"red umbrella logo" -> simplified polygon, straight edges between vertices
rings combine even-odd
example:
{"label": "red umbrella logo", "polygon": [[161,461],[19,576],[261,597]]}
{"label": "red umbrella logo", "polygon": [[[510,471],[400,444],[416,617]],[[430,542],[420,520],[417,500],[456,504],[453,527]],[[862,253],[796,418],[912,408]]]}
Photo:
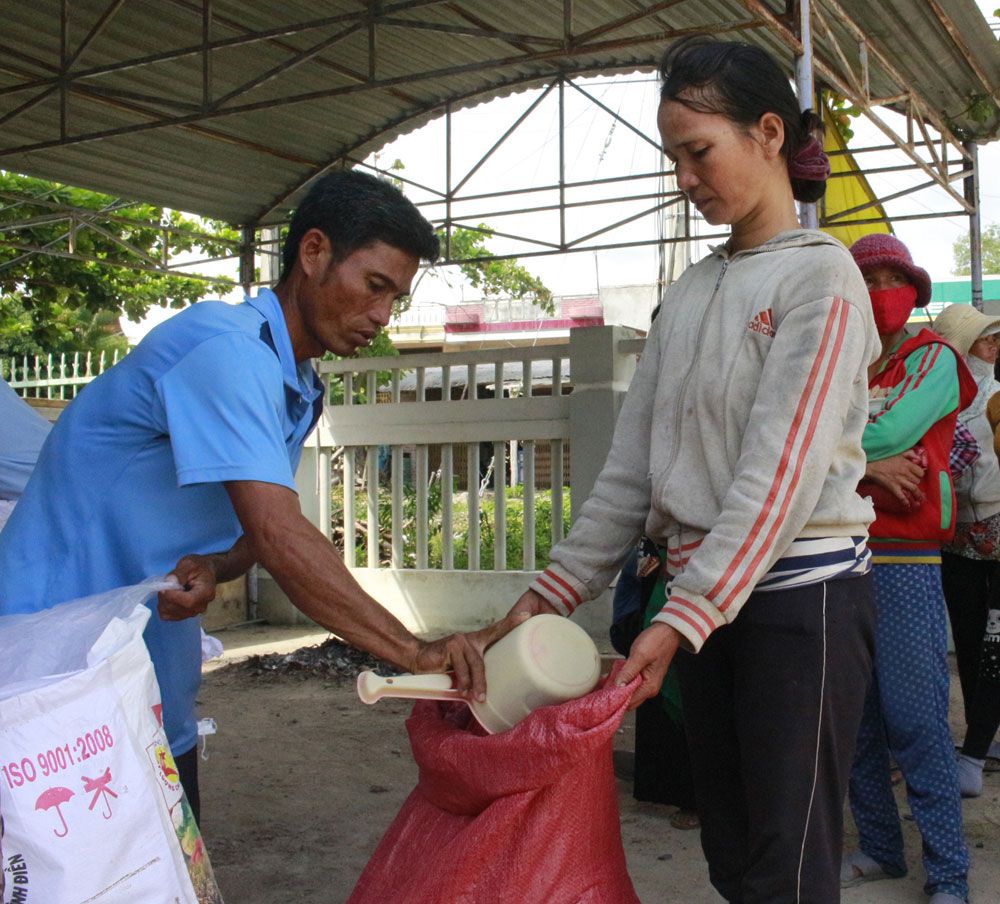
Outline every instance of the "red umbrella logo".
{"label": "red umbrella logo", "polygon": [[74,792],[65,787],[56,786],[48,789],[39,796],[35,805],[35,810],[47,810],[54,807],[62,823],[63,832],[53,829],[54,834],[58,837],[64,837],[68,832],[68,827],[59,807],[74,796]]}
{"label": "red umbrella logo", "polygon": [[81,777],[84,784],[84,793],[92,793],[93,797],[87,809],[93,810],[99,799],[102,799],[105,809],[103,815],[106,820],[112,816],[109,799],[119,797],[109,786],[112,779],[110,767],[108,767],[100,777],[93,779],[85,776]]}

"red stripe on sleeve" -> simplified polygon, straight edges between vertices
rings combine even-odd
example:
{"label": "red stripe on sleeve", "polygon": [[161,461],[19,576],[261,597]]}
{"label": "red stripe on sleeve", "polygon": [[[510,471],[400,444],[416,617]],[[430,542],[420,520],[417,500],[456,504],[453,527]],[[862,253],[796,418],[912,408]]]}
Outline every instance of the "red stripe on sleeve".
{"label": "red stripe on sleeve", "polygon": [[933,344],[927,347],[933,351],[930,361],[927,361],[927,355],[921,360],[921,364],[918,370],[918,376],[913,386],[913,390],[917,389],[922,381],[933,368],[940,355],[942,346],[937,344]]}
{"label": "red stripe on sleeve", "polygon": [[736,571],[742,564],[756,540],[758,532],[769,517],[778,495],[781,484],[788,469],[793,447],[806,413],[808,401],[818,377],[825,351],[828,346],[835,322],[846,308],[846,304],[841,298],[836,298],[827,319],[820,345],[792,421],[783,449],[780,461],[763,506],[747,536],[731,563],[716,584],[705,596],[709,601],[713,601],[729,582]]}
{"label": "red stripe on sleeve", "polygon": [[847,318],[847,304],[843,307],[834,347],[821,386],[819,394],[812,408],[805,438],[800,449],[792,477],[787,487],[777,516],[773,522],[764,542],[745,570],[744,574],[719,608],[723,612],[728,608],[750,580],[754,570],[772,547],[780,527],[783,522],[795,490],[800,480],[807,452],[813,440],[820,418],[824,402],[830,386],[832,372],[835,370],[838,357],[846,334]]}
{"label": "red stripe on sleeve", "polygon": [[708,635],[700,625],[682,611],[669,608],[669,603],[661,612],[672,616],[679,619],[689,625],[697,634],[703,642],[707,639]]}
{"label": "red stripe on sleeve", "polygon": [[668,551],[672,553],[680,552],[684,552],[695,549],[700,546],[704,539],[700,539],[695,541],[674,547],[668,547]]}
{"label": "red stripe on sleeve", "polygon": [[[574,611],[575,607],[558,588],[553,586],[543,578],[540,574],[536,579],[538,583],[555,596],[559,598],[567,607],[571,613]],[[542,574],[548,574],[547,572]]]}
{"label": "red stripe on sleeve", "polygon": [[582,598],[575,589],[564,580],[546,568],[544,574],[564,588],[572,597],[574,599],[577,606],[582,603]]}
{"label": "red stripe on sleeve", "polygon": [[708,632],[715,630],[716,626],[714,622],[704,611],[689,600],[676,594],[672,594],[667,604],[664,608],[670,607],[675,604],[679,604],[693,612],[702,620],[708,628]]}

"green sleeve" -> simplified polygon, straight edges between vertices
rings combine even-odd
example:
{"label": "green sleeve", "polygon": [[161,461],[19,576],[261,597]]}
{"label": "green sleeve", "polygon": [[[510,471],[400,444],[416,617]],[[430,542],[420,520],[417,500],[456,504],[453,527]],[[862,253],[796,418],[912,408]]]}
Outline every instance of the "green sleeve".
{"label": "green sleeve", "polygon": [[862,444],[868,460],[877,461],[900,453],[913,447],[936,422],[958,407],[959,388],[956,357],[949,347],[934,343],[917,349],[905,358],[906,377],[890,391],[883,409],[869,421],[862,438]]}

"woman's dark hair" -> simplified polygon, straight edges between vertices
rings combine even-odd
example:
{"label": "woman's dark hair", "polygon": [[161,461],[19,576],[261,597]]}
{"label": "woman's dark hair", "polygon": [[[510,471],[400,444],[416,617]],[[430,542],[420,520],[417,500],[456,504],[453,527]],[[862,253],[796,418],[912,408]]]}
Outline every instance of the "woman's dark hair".
{"label": "woman's dark hair", "polygon": [[[660,63],[661,100],[675,101],[696,111],[723,115],[737,125],[750,126],[768,111],[777,115],[783,120],[785,137],[781,152],[787,164],[809,140],[814,130],[820,127],[819,117],[811,110],[802,112],[789,80],[777,63],[765,50],[748,43],[721,41],[701,36],[694,36],[676,41],[667,49]],[[813,202],[822,197],[826,186],[824,181],[790,179],[795,200]]]}
{"label": "woman's dark hair", "polygon": [[297,258],[300,243],[304,234],[313,228],[318,228],[329,238],[335,261],[342,260],[355,251],[380,241],[432,263],[439,255],[439,241],[432,226],[394,184],[352,169],[329,173],[315,183],[294,212],[283,247],[281,280],[288,276]]}

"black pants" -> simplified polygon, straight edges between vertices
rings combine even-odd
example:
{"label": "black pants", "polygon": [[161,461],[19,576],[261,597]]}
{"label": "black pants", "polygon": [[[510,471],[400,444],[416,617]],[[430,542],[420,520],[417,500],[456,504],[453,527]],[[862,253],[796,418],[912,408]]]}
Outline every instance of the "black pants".
{"label": "black pants", "polygon": [[696,800],[686,735],[682,719],[677,719],[666,713],[659,695],[640,705],[636,712],[635,723],[635,750],[633,795],[636,800],[677,806],[685,810],[696,810]]}
{"label": "black pants", "polygon": [[[695,797],[683,720],[675,713],[667,714],[662,698],[658,695],[642,704],[636,711],[633,794],[636,800],[672,805],[687,810],[695,810]],[[627,657],[635,639],[643,630],[644,615],[657,582],[656,573],[639,578],[635,575],[636,557],[634,552],[623,569],[615,595],[625,592],[635,595],[634,607],[619,621],[611,624],[610,639],[616,651]]]}
{"label": "black pants", "polygon": [[198,745],[180,756],[175,757],[175,762],[179,775],[180,781],[196,821],[200,826],[200,796],[198,782]]}
{"label": "black pants", "polygon": [[1000,616],[1000,561],[976,560],[942,552],[941,578],[954,640],[960,682],[963,696],[967,729],[962,750],[965,754],[980,759],[984,759],[1000,724],[1000,635],[994,622],[988,625],[990,611],[994,610],[993,622]]}
{"label": "black pants", "polygon": [[732,904],[834,904],[840,900],[839,869],[842,854],[843,810],[857,733],[872,666],[876,607],[870,575],[793,589],[752,595],[733,623],[716,630],[697,655],[681,652],[677,658],[704,850],[713,886]]}

